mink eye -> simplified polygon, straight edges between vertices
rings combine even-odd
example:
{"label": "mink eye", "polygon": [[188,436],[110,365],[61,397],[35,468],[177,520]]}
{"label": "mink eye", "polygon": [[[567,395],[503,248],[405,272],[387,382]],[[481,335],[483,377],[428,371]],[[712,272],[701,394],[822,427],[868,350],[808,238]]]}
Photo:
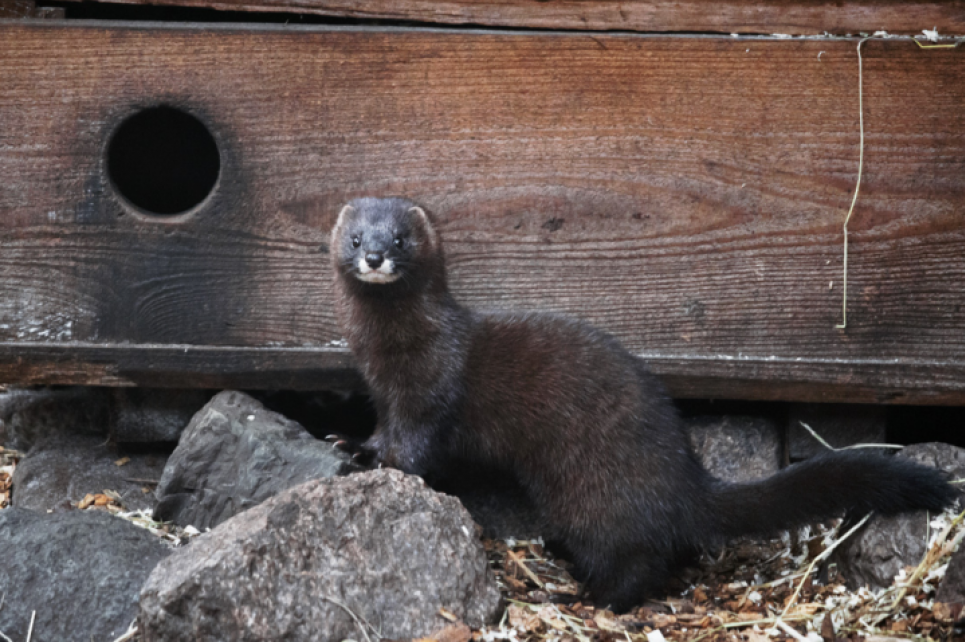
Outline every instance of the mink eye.
{"label": "mink eye", "polygon": [[360,245],[360,236],[356,235],[352,237],[352,247],[357,249]]}
{"label": "mink eye", "polygon": [[404,243],[403,238],[400,236],[394,239],[394,243],[395,247],[400,249],[403,247]]}

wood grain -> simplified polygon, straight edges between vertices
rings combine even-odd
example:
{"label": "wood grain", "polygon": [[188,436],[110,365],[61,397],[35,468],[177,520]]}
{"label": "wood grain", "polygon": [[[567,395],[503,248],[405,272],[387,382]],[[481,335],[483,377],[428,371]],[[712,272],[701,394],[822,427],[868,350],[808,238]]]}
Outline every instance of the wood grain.
{"label": "wood grain", "polygon": [[[821,0],[424,0],[166,0],[163,4],[236,11],[289,12],[346,18],[412,21],[450,25],[475,25],[563,30],[633,31],[644,32],[705,32],[765,34],[855,34],[884,30],[894,34],[921,34],[921,30],[938,28],[942,34],[965,34],[965,3],[960,0],[844,0],[833,2]],[[157,4],[152,0],[110,0],[131,4]]]}
{"label": "wood grain", "polygon": [[[122,386],[316,390],[363,390],[365,385],[347,348],[255,348],[185,345],[109,345],[74,342],[69,343],[9,342],[0,345],[0,380],[17,382],[23,385],[61,384]],[[965,394],[965,368],[960,361],[916,362],[888,360],[813,360],[802,357],[782,359],[743,356],[738,359],[680,355],[670,356],[644,353],[654,371],[662,377],[670,394],[678,398],[696,398],[778,400],[801,399],[824,402],[960,405]]]}
{"label": "wood grain", "polygon": [[13,18],[25,18],[34,16],[36,9],[34,0],[0,0],[0,19]]}
{"label": "wood grain", "polygon": [[[840,331],[841,226],[856,179],[858,152],[855,40],[792,41],[754,38],[451,32],[432,30],[33,23],[0,25],[0,252],[0,379],[25,382],[160,383],[129,372],[151,373],[153,359],[162,359],[168,382],[310,388],[321,380],[306,369],[346,368],[345,352],[328,348],[339,336],[331,309],[326,234],[341,202],[363,194],[403,194],[423,203],[440,218],[456,297],[473,307],[534,308],[577,314],[615,333],[631,350],[648,356],[680,396],[948,403],[965,401],[965,226],[965,69],[961,50],[921,50],[908,41],[875,41],[864,44],[866,151],[861,198],[851,225],[849,328]],[[123,206],[104,174],[103,154],[110,133],[125,116],[158,103],[188,109],[208,125],[222,150],[222,173],[215,195],[192,216],[155,221]],[[230,352],[230,360],[179,357],[182,345]]]}
{"label": "wood grain", "polygon": [[23,18],[56,19],[61,19],[65,18],[66,12],[63,7],[36,7],[34,0],[0,0],[0,19]]}

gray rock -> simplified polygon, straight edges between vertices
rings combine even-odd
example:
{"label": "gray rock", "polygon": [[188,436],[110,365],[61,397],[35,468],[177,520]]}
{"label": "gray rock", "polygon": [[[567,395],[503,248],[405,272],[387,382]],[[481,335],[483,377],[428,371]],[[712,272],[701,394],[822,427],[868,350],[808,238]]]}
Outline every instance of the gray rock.
{"label": "gray rock", "polygon": [[182,432],[196,412],[202,408],[212,397],[212,393],[202,390],[161,389],[145,388],[118,388],[113,391],[113,419],[111,429],[111,436],[116,443],[140,443],[177,442]]}
{"label": "gray rock", "polygon": [[112,640],[124,633],[136,616],[139,590],[155,565],[171,551],[169,547],[147,531],[106,513],[95,511],[74,511],[49,515],[16,508],[0,510],[0,548],[3,552],[3,562],[0,566],[0,591],[6,593],[0,615],[0,630],[13,640],[26,640],[32,610],[37,612],[31,642],[61,642],[67,640]]}
{"label": "gray rock", "polygon": [[475,628],[495,619],[501,599],[471,518],[455,498],[429,490],[421,479],[393,470],[378,470],[337,478],[309,481],[230,519],[162,562],[152,573],[141,594],[140,622],[145,642],[230,640],[235,641],[333,641],[365,639],[363,621],[379,630],[382,638],[403,639],[429,634],[447,624],[438,611],[442,607]]}
{"label": "gray rock", "polygon": [[[108,446],[102,437],[79,436],[48,441],[31,449],[16,467],[12,481],[12,505],[23,508],[44,512],[50,510],[65,510],[89,493],[101,493],[105,490],[116,491],[121,497],[123,506],[129,510],[153,510],[156,503],[153,490],[161,475],[166,457],[162,454],[129,454],[129,463],[119,466],[115,463],[123,457]],[[146,487],[152,492],[144,493]]]}
{"label": "gray rock", "polygon": [[[949,479],[965,479],[965,449],[943,443],[932,442],[911,445],[906,447],[899,452],[897,456],[908,458],[918,463],[937,468],[944,471],[949,475]],[[965,486],[957,485],[961,490],[961,495],[965,497]]]}
{"label": "gray rock", "polygon": [[[863,586],[878,588],[891,586],[894,577],[902,567],[918,565],[926,552],[929,515],[924,511],[915,511],[901,515],[886,517],[873,517],[867,525],[841,546],[835,556],[840,570],[851,588]],[[926,443],[907,447],[894,456],[908,458],[920,463],[936,467],[949,473],[951,478],[959,479],[965,476],[965,450],[948,444]]]}
{"label": "gray rock", "polygon": [[747,481],[772,475],[780,469],[782,461],[782,443],[780,430],[775,421],[761,417],[725,415],[696,417],[687,420],[691,444],[705,468],[718,478],[730,481]]}
{"label": "gray rock", "polygon": [[157,489],[158,506],[155,511],[156,518],[203,529],[212,527],[282,491],[307,480],[346,474],[358,469],[347,455],[331,444],[315,439],[297,423],[267,409],[245,393],[226,391],[217,395],[194,416],[166,466]]}
{"label": "gray rock", "polygon": [[956,603],[965,604],[965,552],[965,548],[960,548],[957,552],[953,554],[935,597],[935,601],[951,604]]}
{"label": "gray rock", "polygon": [[935,599],[936,602],[950,603],[965,603],[965,552],[965,548],[961,548],[952,556],[944,577],[937,591]]}
{"label": "gray rock", "polygon": [[800,423],[806,423],[835,449],[857,444],[886,443],[886,408],[874,405],[801,403],[790,405],[788,417],[787,432],[789,458],[794,461],[805,459],[826,452],[827,448],[811,435]]}
{"label": "gray rock", "polygon": [[4,425],[4,447],[25,452],[36,445],[74,435],[107,435],[110,424],[110,391],[105,388],[79,387],[65,388],[9,389],[0,394],[0,420]]}

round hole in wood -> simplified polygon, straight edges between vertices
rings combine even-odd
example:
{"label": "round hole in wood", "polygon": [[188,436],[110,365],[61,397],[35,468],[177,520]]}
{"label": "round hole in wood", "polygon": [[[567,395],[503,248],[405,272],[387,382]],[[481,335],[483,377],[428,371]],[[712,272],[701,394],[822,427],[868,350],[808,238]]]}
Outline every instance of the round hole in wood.
{"label": "round hole in wood", "polygon": [[107,147],[107,172],[116,191],[134,207],[148,215],[169,216],[183,213],[197,206],[209,195],[216,185],[221,165],[219,150],[213,136],[202,122],[187,112],[168,106],[146,108],[129,117],[118,126]]}

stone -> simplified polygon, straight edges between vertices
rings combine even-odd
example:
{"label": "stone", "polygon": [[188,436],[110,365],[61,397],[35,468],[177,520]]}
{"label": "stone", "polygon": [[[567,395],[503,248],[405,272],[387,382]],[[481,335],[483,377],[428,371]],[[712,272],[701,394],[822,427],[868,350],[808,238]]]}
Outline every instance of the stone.
{"label": "stone", "polygon": [[780,469],[782,461],[782,442],[780,430],[776,422],[770,418],[750,416],[723,415],[719,416],[702,416],[686,419],[692,446],[705,468],[715,476],[726,481],[741,482],[770,476]]}
{"label": "stone", "polygon": [[332,444],[315,439],[297,423],[269,410],[250,396],[237,391],[226,391],[218,394],[193,417],[168,461],[157,489],[156,518],[183,526],[191,525],[201,530],[214,527],[234,515],[252,507],[284,490],[307,480],[345,474],[357,470],[350,457]]}
{"label": "stone", "polygon": [[792,461],[798,461],[826,452],[828,448],[822,444],[802,426],[803,421],[834,448],[841,448],[858,444],[886,443],[886,407],[871,405],[800,403],[790,405],[788,413],[787,434],[789,456]]}
{"label": "stone", "polygon": [[110,391],[105,388],[78,387],[31,389],[11,388],[0,394],[0,420],[4,425],[4,446],[11,449],[26,452],[36,445],[52,440],[61,440],[66,436],[79,435],[107,435],[110,424]]}
{"label": "stone", "polygon": [[953,554],[937,592],[934,601],[949,604],[965,604],[965,552],[965,548],[960,547],[958,551]]}
{"label": "stone", "polygon": [[139,590],[156,564],[170,553],[170,547],[148,531],[100,511],[73,511],[48,515],[17,508],[0,510],[0,548],[3,552],[3,562],[0,566],[0,591],[5,593],[0,611],[0,631],[13,640],[26,640],[32,611],[37,611],[31,642],[60,642],[66,640],[114,640],[125,632],[137,614]]}
{"label": "stone", "polygon": [[364,640],[376,630],[384,639],[406,639],[428,635],[449,623],[438,614],[445,609],[475,629],[494,620],[499,612],[500,595],[470,515],[455,498],[430,490],[419,477],[407,476],[397,470],[381,469],[347,476],[310,481],[286,491],[222,523],[158,565],[142,589],[139,618],[144,642],[231,640],[236,641],[321,641]]}
{"label": "stone", "polygon": [[[66,510],[89,493],[102,493],[106,490],[117,492],[121,497],[121,502],[125,510],[152,510],[157,502],[153,491],[161,475],[167,454],[130,453],[126,455],[107,444],[102,437],[77,435],[72,438],[49,440],[32,448],[17,465],[12,480],[12,505],[40,512]],[[126,458],[130,461],[121,465],[116,464]]]}
{"label": "stone", "polygon": [[[873,589],[890,587],[897,572],[907,566],[917,566],[926,552],[929,517],[927,511],[915,511],[895,516],[877,516],[872,518],[866,526],[841,545],[835,556],[839,569],[846,579],[850,588],[868,586]],[[908,446],[894,456],[908,458],[925,465],[936,467],[948,473],[951,480],[965,478],[965,449],[942,443],[926,443]]]}
{"label": "stone", "polygon": [[177,442],[181,434],[192,418],[212,397],[214,393],[204,390],[178,389],[130,388],[117,388],[112,393],[113,410],[111,426],[111,437],[117,443],[142,443]]}

